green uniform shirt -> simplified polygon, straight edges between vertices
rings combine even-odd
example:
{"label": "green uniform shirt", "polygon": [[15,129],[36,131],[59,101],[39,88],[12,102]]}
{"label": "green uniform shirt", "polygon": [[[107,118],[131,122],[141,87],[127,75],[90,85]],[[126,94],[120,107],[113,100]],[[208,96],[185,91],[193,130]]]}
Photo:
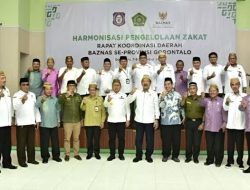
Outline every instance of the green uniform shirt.
{"label": "green uniform shirt", "polygon": [[31,72],[27,72],[24,77],[28,78],[29,80],[30,91],[34,93],[35,93],[36,97],[40,96],[42,92],[43,83],[42,79],[42,75],[40,71],[33,71]]}
{"label": "green uniform shirt", "polygon": [[106,111],[103,104],[103,98],[99,96],[93,97],[88,96],[86,97],[85,97],[81,105],[81,108],[84,112],[85,110],[84,126],[88,127],[93,126],[100,126],[100,124],[104,122],[106,118]]}
{"label": "green uniform shirt", "polygon": [[185,101],[184,107],[185,109],[186,118],[189,119],[202,119],[203,117],[204,111],[204,107],[202,107],[200,103],[201,97],[202,96],[196,96],[194,99],[192,96],[188,96],[186,100]]}
{"label": "green uniform shirt", "polygon": [[82,99],[80,95],[76,93],[75,92],[73,96],[66,97],[66,93],[64,93],[59,96],[59,102],[61,106],[62,114],[62,121],[65,123],[76,123],[81,121],[82,112],[80,108],[81,103]]}

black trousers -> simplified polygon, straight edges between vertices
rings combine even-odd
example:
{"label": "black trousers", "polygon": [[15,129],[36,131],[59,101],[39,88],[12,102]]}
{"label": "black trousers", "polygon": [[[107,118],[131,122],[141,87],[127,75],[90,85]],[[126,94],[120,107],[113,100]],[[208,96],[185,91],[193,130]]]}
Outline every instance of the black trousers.
{"label": "black trousers", "polygon": [[94,151],[95,154],[99,154],[100,152],[100,133],[101,131],[99,126],[88,126],[90,127],[85,127],[86,131],[87,141],[87,153],[88,155],[92,155]]}
{"label": "black trousers", "polygon": [[162,153],[163,157],[169,157],[171,154],[171,149],[172,151],[172,158],[178,158],[180,150],[180,143],[181,129],[181,125],[161,125],[161,130],[162,148]]}
{"label": "black trousers", "polygon": [[48,148],[49,148],[49,143],[51,140],[52,151],[52,155],[53,159],[56,159],[60,157],[59,141],[58,136],[58,129],[57,127],[51,128],[40,127],[40,147],[41,155],[42,159],[46,159],[45,160],[49,159],[50,156]]}
{"label": "black trousers", "polygon": [[236,144],[236,148],[238,155],[237,160],[237,164],[239,165],[243,164],[243,157],[244,139],[244,130],[227,129],[227,146],[228,158],[227,162],[230,164],[234,164],[234,154],[235,146]]}
{"label": "black trousers", "polygon": [[146,123],[148,124],[143,123],[135,122],[136,134],[135,140],[136,150],[136,157],[138,158],[142,158],[142,153],[143,155],[142,149],[144,133],[146,134],[146,154],[145,152],[146,158],[151,157],[152,153],[153,155],[154,147],[154,132],[153,123]]}
{"label": "black trousers", "polygon": [[247,163],[250,167],[250,132],[246,132],[245,134],[247,142],[248,150],[248,158]]}
{"label": "black trousers", "polygon": [[109,139],[110,155],[114,156],[115,155],[116,143],[116,134],[118,138],[118,151],[119,155],[123,155],[124,154],[125,142],[125,122],[114,123],[108,122],[108,127]]}
{"label": "black trousers", "polygon": [[35,126],[33,125],[27,125],[25,126],[17,126],[16,128],[17,146],[17,154],[18,162],[19,164],[23,164],[26,163],[26,155],[25,150],[27,147],[27,152],[28,162],[32,162],[35,161],[35,148],[34,144],[35,134]]}
{"label": "black trousers", "polygon": [[187,159],[191,159],[193,155],[193,159],[198,159],[199,153],[200,153],[200,149],[201,139],[203,131],[202,130],[198,130],[199,125],[202,123],[202,119],[197,119],[194,121],[190,119],[187,119],[186,126],[186,157]]}
{"label": "black trousers", "polygon": [[225,134],[221,129],[219,132],[215,132],[205,131],[206,141],[207,154],[207,158],[206,161],[210,163],[221,164],[223,160],[224,154],[224,140]]}
{"label": "black trousers", "polygon": [[7,167],[11,165],[11,161],[12,162],[10,154],[11,154],[11,127],[9,126],[5,126],[7,127],[0,127],[0,161],[1,159],[1,154],[2,156],[2,165],[3,167]]}

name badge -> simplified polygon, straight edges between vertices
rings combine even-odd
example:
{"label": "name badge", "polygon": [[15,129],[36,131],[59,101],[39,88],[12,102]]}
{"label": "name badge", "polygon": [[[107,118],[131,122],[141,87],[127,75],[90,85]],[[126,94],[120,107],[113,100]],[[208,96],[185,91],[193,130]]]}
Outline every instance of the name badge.
{"label": "name badge", "polygon": [[126,84],[130,84],[130,79],[127,78],[126,80]]}
{"label": "name badge", "polygon": [[99,107],[97,106],[94,107],[95,112],[98,112],[99,111]]}

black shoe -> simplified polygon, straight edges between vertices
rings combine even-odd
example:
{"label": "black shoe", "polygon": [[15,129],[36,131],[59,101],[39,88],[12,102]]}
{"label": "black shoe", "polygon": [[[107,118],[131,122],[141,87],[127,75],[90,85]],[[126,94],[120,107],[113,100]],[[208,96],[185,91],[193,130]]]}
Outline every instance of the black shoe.
{"label": "black shoe", "polygon": [[119,159],[121,160],[125,160],[125,157],[123,155],[119,155]]}
{"label": "black shoe", "polygon": [[111,155],[107,158],[107,161],[111,161],[115,159],[115,156]]}
{"label": "black shoe", "polygon": [[250,166],[248,169],[244,170],[243,169],[243,173],[250,173]]}
{"label": "black shoe", "polygon": [[25,163],[19,164],[21,167],[27,167],[29,166]]}
{"label": "black shoe", "polygon": [[153,163],[153,159],[151,157],[147,157],[146,160],[148,163]]}
{"label": "black shoe", "polygon": [[35,160],[30,162],[28,160],[28,163],[32,164],[37,165],[40,163]]}
{"label": "black shoe", "polygon": [[62,162],[62,159],[60,158],[53,158],[54,161],[58,162]]}
{"label": "black shoe", "polygon": [[17,169],[17,166],[11,165],[7,166],[3,166],[3,168],[12,169]]}
{"label": "black shoe", "polygon": [[242,163],[241,165],[240,163],[239,168],[243,170],[244,169],[244,165]]}
{"label": "black shoe", "polygon": [[185,163],[189,163],[191,160],[191,158],[186,158]]}
{"label": "black shoe", "polygon": [[215,164],[216,167],[220,167],[221,165],[222,164],[217,164],[219,163]]}
{"label": "black shoe", "polygon": [[69,155],[65,155],[64,161],[65,159],[65,161],[69,161],[70,158]]}
{"label": "black shoe", "polygon": [[134,163],[138,162],[142,160],[142,158],[135,157],[133,160]]}
{"label": "black shoe", "polygon": [[95,158],[98,160],[102,159],[101,158],[101,156],[99,154],[95,154]]}
{"label": "black shoe", "polygon": [[92,154],[88,154],[86,157],[87,161],[88,160],[92,158]]}
{"label": "black shoe", "polygon": [[179,158],[175,157],[174,157],[171,159],[175,162],[180,162]]}
{"label": "black shoe", "polygon": [[199,160],[197,159],[192,160],[194,161],[194,163],[198,164],[199,162]]}
{"label": "black shoe", "polygon": [[207,166],[214,164],[212,163],[214,162],[209,162],[207,161],[203,164]]}
{"label": "black shoe", "polygon": [[230,162],[229,164],[228,162],[225,166],[226,168],[230,168],[231,166]]}
{"label": "black shoe", "polygon": [[168,160],[168,156],[167,158],[166,156],[162,158],[162,162],[167,162]]}
{"label": "black shoe", "polygon": [[83,159],[78,155],[75,155],[74,158],[80,161],[81,160]]}
{"label": "black shoe", "polygon": [[48,159],[43,159],[42,163],[47,164],[48,163]]}

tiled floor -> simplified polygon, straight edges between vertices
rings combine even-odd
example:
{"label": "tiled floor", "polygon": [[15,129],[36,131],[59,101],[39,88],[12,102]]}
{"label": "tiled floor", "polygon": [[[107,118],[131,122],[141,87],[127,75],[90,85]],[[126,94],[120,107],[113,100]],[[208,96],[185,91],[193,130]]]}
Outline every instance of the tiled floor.
{"label": "tiled floor", "polygon": [[[0,190],[14,190],[18,189],[25,190],[71,190],[75,189],[80,190],[121,190],[176,190],[232,190],[250,190],[250,174],[244,174],[236,165],[228,170],[223,164],[219,169],[213,166],[204,166],[205,156],[200,156],[200,164],[188,163],[184,163],[184,155],[180,156],[181,162],[177,164],[171,160],[165,163],[161,162],[161,155],[153,155],[154,161],[151,165],[144,160],[138,163],[132,163],[134,155],[130,154],[126,154],[126,160],[121,162],[118,158],[110,162],[106,161],[108,154],[102,154],[102,160],[91,159],[87,161],[84,154],[80,154],[84,158],[81,162],[71,158],[69,162],[58,163],[51,161],[47,164],[31,165],[27,168],[19,168],[15,171],[3,169],[0,175]],[[16,165],[15,154],[13,151],[13,161]],[[37,151],[37,160],[40,160],[39,155]]]}

